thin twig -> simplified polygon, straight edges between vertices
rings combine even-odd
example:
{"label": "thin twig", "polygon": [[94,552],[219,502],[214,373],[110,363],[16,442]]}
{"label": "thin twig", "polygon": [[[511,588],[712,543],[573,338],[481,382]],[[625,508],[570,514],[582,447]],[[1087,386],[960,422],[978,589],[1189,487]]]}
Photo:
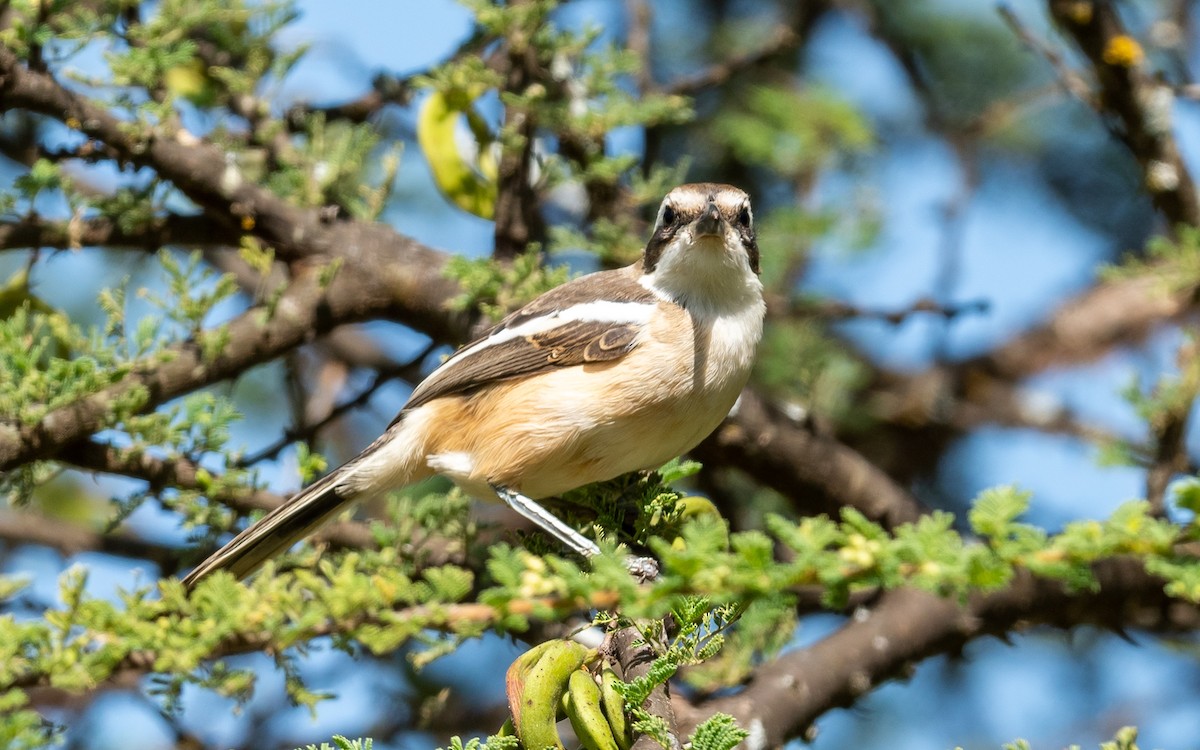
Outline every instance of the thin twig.
{"label": "thin twig", "polygon": [[1013,32],[1026,46],[1046,60],[1055,73],[1058,83],[1067,93],[1091,107],[1096,108],[1096,98],[1091,85],[1065,63],[1063,57],[1058,51],[1042,40],[1027,27],[1008,2],[1000,2],[997,7],[997,12]]}
{"label": "thin twig", "polygon": [[274,457],[282,450],[300,440],[311,441],[319,431],[346,413],[365,405],[380,388],[395,380],[402,379],[413,383],[421,377],[421,366],[425,359],[439,347],[438,342],[430,342],[420,353],[408,362],[379,369],[371,383],[351,399],[336,406],[320,419],[299,428],[289,428],[280,439],[254,453],[242,458],[236,465],[244,468]]}
{"label": "thin twig", "polygon": [[[812,301],[800,299],[795,300],[786,306],[786,314],[820,318],[831,321],[838,321],[858,319],[883,321],[894,325],[898,325],[919,314],[929,314],[950,320],[967,315],[986,314],[990,309],[990,301],[982,299],[972,300],[959,303],[939,303],[930,298],[920,298],[906,307],[889,310],[863,307],[839,300],[828,300]],[[779,309],[781,305],[771,305],[772,312]]]}
{"label": "thin twig", "polygon": [[663,93],[682,95],[693,95],[726,82],[735,75],[758,65],[798,46],[802,40],[801,34],[789,26],[781,25],[775,28],[761,46],[750,52],[735,56],[692,75],[678,79],[661,87]]}

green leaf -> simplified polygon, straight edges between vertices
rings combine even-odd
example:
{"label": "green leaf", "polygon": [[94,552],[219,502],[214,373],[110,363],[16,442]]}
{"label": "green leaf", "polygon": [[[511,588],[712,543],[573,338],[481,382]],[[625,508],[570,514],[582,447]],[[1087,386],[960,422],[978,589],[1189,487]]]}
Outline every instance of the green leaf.
{"label": "green leaf", "polygon": [[738,726],[734,718],[726,714],[716,713],[698,726],[691,736],[691,746],[693,750],[731,750],[749,736],[748,732]]}
{"label": "green leaf", "polygon": [[968,519],[973,531],[981,536],[994,537],[1002,537],[1010,533],[1013,522],[1028,509],[1031,496],[1028,492],[1018,490],[1010,485],[986,490],[982,492],[969,513]]}

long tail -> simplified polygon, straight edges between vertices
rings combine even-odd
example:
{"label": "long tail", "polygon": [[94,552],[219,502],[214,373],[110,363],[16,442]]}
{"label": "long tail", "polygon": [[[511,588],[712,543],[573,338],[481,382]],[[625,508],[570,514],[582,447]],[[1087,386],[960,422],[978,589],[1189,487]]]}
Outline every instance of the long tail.
{"label": "long tail", "polygon": [[183,579],[184,585],[190,590],[203,578],[218,570],[228,570],[240,579],[250,574],[269,559],[282,552],[329,520],[362,496],[340,485],[347,473],[362,458],[361,456],[332,472],[300,492],[240,533],[231,541],[207,558]]}
{"label": "long tail", "polygon": [[199,565],[182,580],[189,590],[204,577],[218,570],[228,570],[238,578],[246,577],[270,558],[280,553],[331,519],[351,504],[391,489],[402,487],[429,476],[433,473],[426,463],[426,439],[422,429],[430,421],[405,412],[393,422],[385,432],[357,456],[298,493],[245,530]]}

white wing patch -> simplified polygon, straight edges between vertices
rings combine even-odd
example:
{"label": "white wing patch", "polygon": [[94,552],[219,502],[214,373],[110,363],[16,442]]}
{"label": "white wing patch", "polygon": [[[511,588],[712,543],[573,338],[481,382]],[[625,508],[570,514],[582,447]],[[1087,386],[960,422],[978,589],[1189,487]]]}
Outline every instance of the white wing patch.
{"label": "white wing patch", "polygon": [[577,304],[536,317],[512,327],[499,330],[486,338],[455,353],[451,360],[471,355],[493,346],[515,339],[552,330],[567,323],[582,322],[610,323],[614,325],[646,324],[656,308],[655,303],[594,301]]}

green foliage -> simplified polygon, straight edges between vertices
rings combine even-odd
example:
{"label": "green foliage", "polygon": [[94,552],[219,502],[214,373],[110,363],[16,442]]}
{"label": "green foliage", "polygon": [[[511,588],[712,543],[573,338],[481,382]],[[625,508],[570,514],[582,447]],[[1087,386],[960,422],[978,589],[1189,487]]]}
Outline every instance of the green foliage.
{"label": "green foliage", "polygon": [[[263,648],[279,654],[324,633],[353,639],[376,653],[390,652],[405,642],[422,642],[429,627],[453,633],[478,634],[478,625],[459,621],[447,607],[470,591],[469,572],[435,568],[405,574],[405,566],[394,564],[395,549],[369,554],[348,554],[336,562],[322,559],[315,570],[300,571],[293,577],[272,577],[270,569],[248,588],[221,574],[203,582],[189,599],[178,581],[162,581],[155,591],[148,587],[122,592],[119,604],[89,597],[82,592],[87,577],[79,568],[68,571],[61,580],[62,609],[48,611],[43,620],[17,622],[10,616],[0,617],[0,690],[7,691],[42,682],[68,690],[89,690],[130,659],[172,677],[156,691],[172,705],[185,681],[195,682],[228,696],[244,699],[250,693],[249,673],[227,669],[219,662],[205,665],[206,660],[242,650]],[[298,704],[309,704],[322,697],[308,692],[282,659],[290,695]]]}
{"label": "green foliage", "polygon": [[464,743],[461,738],[456,736],[451,738],[446,750],[518,750],[521,746],[519,739],[513,735],[498,735],[489,735],[486,739],[472,738]]}
{"label": "green foliage", "polygon": [[738,726],[733,718],[725,714],[717,713],[698,725],[691,738],[691,747],[695,750],[731,750],[749,736],[748,732]]}
{"label": "green foliage", "polygon": [[706,642],[702,659],[683,672],[682,679],[690,685],[703,691],[710,691],[743,683],[754,667],[776,654],[793,638],[797,624],[795,611],[786,597],[754,601],[744,608],[728,610],[731,623],[736,619],[736,627],[728,627],[716,638]]}
{"label": "green foliage", "polygon": [[861,418],[861,403],[855,396],[867,383],[869,371],[866,365],[854,356],[838,341],[830,336],[825,327],[812,320],[795,320],[768,327],[760,344],[754,375],[755,380],[778,397],[794,399],[811,411],[842,424]]}
{"label": "green foliage", "polygon": [[1132,726],[1125,726],[1118,730],[1111,741],[1107,742],[1101,744],[1101,750],[1138,750],[1138,746],[1136,743],[1138,732],[1137,728]]}
{"label": "green foliage", "polygon": [[1112,265],[1103,270],[1102,277],[1108,280],[1151,280],[1163,294],[1172,296],[1195,287],[1200,281],[1200,228],[1181,225],[1176,228],[1173,236],[1156,236],[1149,239],[1143,255],[1128,254],[1119,265]]}
{"label": "green foliage", "polygon": [[452,257],[446,265],[445,274],[457,282],[463,291],[451,301],[452,308],[460,310],[478,309],[490,320],[497,321],[509,312],[542,293],[565,282],[570,274],[566,267],[549,268],[541,264],[539,248],[531,248],[507,265],[488,258],[467,258],[460,256]]}
{"label": "green foliage", "polygon": [[158,254],[167,285],[166,294],[161,294],[144,287],[138,295],[152,304],[163,316],[159,327],[147,329],[145,333],[139,328],[138,348],[142,350],[157,348],[181,336],[198,339],[207,361],[220,353],[220,347],[213,344],[222,341],[221,326],[205,328],[204,324],[217,305],[235,294],[238,290],[236,279],[230,274],[219,274],[204,263],[202,254],[198,251],[190,253],[184,263],[170,251],[165,251]]}
{"label": "green foliage", "polygon": [[[1137,739],[1138,731],[1136,727],[1130,726],[1125,726],[1116,731],[1112,740],[1100,743],[1100,750],[1138,750]],[[1018,739],[1011,743],[1007,743],[1003,746],[1003,750],[1032,750],[1032,746],[1027,740]],[[1079,745],[1070,745],[1067,750],[1081,750]]]}
{"label": "green foliage", "polygon": [[882,38],[908,53],[932,101],[934,117],[962,128],[980,116],[992,102],[1011,96],[1035,79],[1035,59],[1026,52],[1017,36],[1000,24],[964,5],[950,6],[931,0],[918,0],[902,3],[873,0],[874,11]]}
{"label": "green foliage", "polygon": [[[390,195],[399,164],[400,145],[392,148],[379,159],[379,134],[368,125],[326,120],[322,113],[315,113],[306,122],[305,138],[298,139],[296,147],[282,152],[277,169],[271,172],[267,182],[271,189],[301,205],[315,207],[330,205],[344,208],[351,217],[370,220],[378,218]],[[376,164],[383,164],[379,175],[371,174]]]}
{"label": "green foliage", "polygon": [[[165,90],[168,107],[177,97],[204,108],[226,102],[231,95],[251,92],[258,81],[270,72],[282,73],[291,64],[289,59],[280,59],[271,46],[271,36],[296,15],[288,2],[272,2],[253,8],[243,3],[220,0],[203,0],[196,2],[171,0],[158,4],[154,14],[127,29],[128,47],[107,54],[113,85],[140,87],[151,91]],[[220,65],[216,56],[205,54],[208,44],[221,51]]]}
{"label": "green foliage", "polygon": [[[119,450],[129,457],[153,449],[174,457],[225,456],[229,425],[239,417],[229,400],[209,392],[190,393],[179,404],[142,414],[147,390],[127,380],[140,367],[170,360],[169,346],[187,338],[195,343],[206,361],[219,356],[228,340],[225,327],[211,324],[213,310],[238,290],[231,276],[218,274],[204,265],[198,252],[182,258],[166,250],[158,254],[164,286],[159,292],[144,286],[137,295],[149,302],[154,311],[141,317],[128,328],[125,284],[101,291],[97,303],[104,317],[99,327],[84,332],[63,313],[28,300],[0,322],[0,368],[7,376],[0,379],[0,419],[32,426],[54,411],[118,385],[122,386],[111,393],[106,425],[121,428],[131,442]],[[17,500],[27,500],[35,488],[55,474],[35,463],[4,475],[4,491]],[[234,471],[222,479],[227,489],[246,486],[247,474]],[[126,499],[117,511],[120,519],[145,499],[145,492]],[[207,485],[212,477],[201,471],[197,481]],[[195,496],[183,491],[174,497],[183,502]],[[219,480],[202,489],[215,490]]]}
{"label": "green foliage", "polygon": [[721,113],[714,122],[713,135],[719,143],[748,164],[766,167],[788,176],[809,174],[838,154],[859,152],[868,148],[873,142],[872,131],[858,111],[830,92],[818,88],[799,90],[789,87],[755,86],[746,93],[741,107]]}
{"label": "green foliage", "polygon": [[49,730],[39,712],[24,708],[28,702],[28,695],[23,690],[16,689],[0,693],[0,744],[12,750],[33,750],[60,741],[61,730]]}
{"label": "green foliage", "polygon": [[333,744],[323,743],[319,746],[308,744],[304,750],[372,750],[373,746],[373,741],[369,738],[351,740],[345,737],[336,734],[332,738]]}
{"label": "green foliage", "polygon": [[29,171],[15,178],[13,184],[13,188],[16,194],[31,204],[42,191],[59,190],[64,184],[64,178],[59,165],[45,158],[40,158],[30,167]]}
{"label": "green foliage", "polygon": [[123,188],[116,190],[111,193],[94,196],[78,196],[76,200],[82,199],[98,214],[108,218],[122,231],[132,235],[152,225],[162,210],[163,197],[166,193],[160,181],[152,180],[147,186]]}
{"label": "green foliage", "polygon": [[[7,375],[0,379],[0,418],[19,424],[34,424],[49,412],[83,397],[100,391],[122,379],[131,369],[133,363],[122,355],[115,343],[95,333],[85,333],[64,314],[55,310],[44,312],[34,310],[35,305],[26,303],[0,322],[0,371]],[[115,422],[137,405],[138,397],[132,394],[121,402],[121,412],[113,415]]]}

